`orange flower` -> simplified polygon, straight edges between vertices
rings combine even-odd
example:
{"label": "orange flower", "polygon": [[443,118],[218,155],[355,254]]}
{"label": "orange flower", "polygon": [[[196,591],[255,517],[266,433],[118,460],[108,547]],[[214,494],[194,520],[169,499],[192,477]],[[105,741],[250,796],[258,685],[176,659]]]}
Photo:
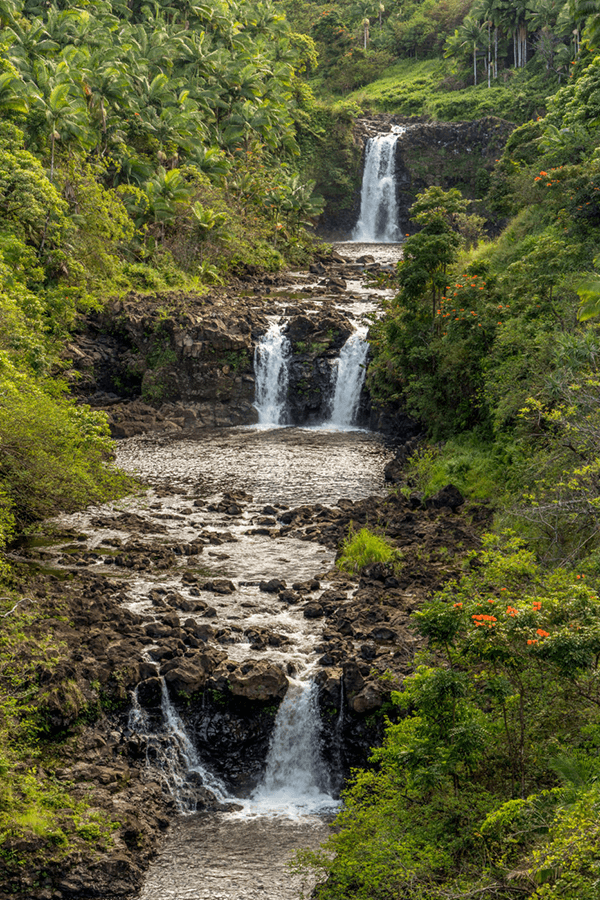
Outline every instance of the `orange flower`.
{"label": "orange flower", "polygon": [[537,639],[528,639],[527,642],[528,645],[530,645],[534,644],[538,642]]}
{"label": "orange flower", "polygon": [[536,612],[537,611],[541,610],[542,605],[541,601],[535,601],[533,604],[533,608]]}
{"label": "orange flower", "polygon": [[453,604],[454,608],[462,608],[463,604],[462,602],[458,602]]}
{"label": "orange flower", "polygon": [[546,631],[540,628],[539,627],[536,631],[537,634],[541,637],[545,637],[549,636],[549,633]]}

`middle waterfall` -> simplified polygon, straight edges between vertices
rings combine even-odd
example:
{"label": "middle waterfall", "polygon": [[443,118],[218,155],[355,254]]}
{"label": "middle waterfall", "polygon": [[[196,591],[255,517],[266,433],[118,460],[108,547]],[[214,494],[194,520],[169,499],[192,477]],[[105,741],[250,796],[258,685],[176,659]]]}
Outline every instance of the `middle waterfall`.
{"label": "middle waterfall", "polygon": [[343,346],[334,368],[334,382],[335,386],[331,406],[330,418],[327,424],[339,428],[348,428],[355,424],[359,406],[361,393],[365,379],[366,371],[365,365],[369,350],[369,345],[366,339],[366,328],[360,328],[351,335]]}
{"label": "middle waterfall", "polygon": [[400,241],[400,235],[396,194],[396,144],[402,132],[398,130],[370,138],[366,146],[359,219],[352,233],[352,241],[367,243],[392,243]]}
{"label": "middle waterfall", "polygon": [[258,424],[274,426],[285,424],[286,405],[289,373],[288,364],[291,349],[289,340],[284,333],[282,324],[273,324],[255,347],[255,374],[256,382],[255,407],[258,413]]}

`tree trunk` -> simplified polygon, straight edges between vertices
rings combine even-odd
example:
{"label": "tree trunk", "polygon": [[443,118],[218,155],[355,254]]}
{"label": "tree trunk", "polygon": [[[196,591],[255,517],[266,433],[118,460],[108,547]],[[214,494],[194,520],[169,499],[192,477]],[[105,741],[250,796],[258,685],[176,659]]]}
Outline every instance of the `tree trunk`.
{"label": "tree trunk", "polygon": [[491,26],[488,21],[488,45],[487,62],[488,90],[491,85]]}
{"label": "tree trunk", "polygon": [[498,76],[498,28],[496,25],[495,29],[495,33],[494,42],[495,46],[494,55],[494,78],[496,79]]}
{"label": "tree trunk", "polygon": [[474,85],[478,84],[477,83],[477,66],[476,55],[477,49],[476,42],[474,42],[473,47],[473,55],[474,77]]}

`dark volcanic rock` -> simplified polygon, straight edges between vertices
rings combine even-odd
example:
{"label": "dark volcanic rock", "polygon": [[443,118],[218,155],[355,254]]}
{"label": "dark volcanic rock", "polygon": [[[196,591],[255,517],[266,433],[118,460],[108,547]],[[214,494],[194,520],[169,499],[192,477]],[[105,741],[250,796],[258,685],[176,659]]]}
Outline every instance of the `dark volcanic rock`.
{"label": "dark volcanic rock", "polygon": [[447,507],[454,511],[464,503],[464,498],[458,489],[453,484],[448,484],[434,495],[426,501],[427,508],[438,509]]}

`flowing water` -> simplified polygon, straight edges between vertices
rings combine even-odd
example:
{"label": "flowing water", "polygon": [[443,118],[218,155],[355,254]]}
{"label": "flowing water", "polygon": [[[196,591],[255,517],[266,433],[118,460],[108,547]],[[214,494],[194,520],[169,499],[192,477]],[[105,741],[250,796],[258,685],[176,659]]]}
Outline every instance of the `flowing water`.
{"label": "flowing water", "polygon": [[288,359],[290,352],[290,342],[284,334],[284,323],[273,323],[256,347],[255,359],[256,395],[255,404],[258,414],[259,425],[272,427],[285,424],[286,400],[288,384]]}
{"label": "flowing water", "polygon": [[[301,610],[259,590],[258,582],[276,577],[291,582],[322,576],[333,564],[334,554],[300,530],[281,536],[258,528],[266,504],[279,509],[317,503],[335,506],[341,498],[356,500],[384,490],[383,469],[392,452],[381,436],[352,428],[363,382],[366,353],[365,329],[359,327],[341,351],[332,387],[331,426],[312,429],[284,427],[289,347],[282,322],[273,324],[258,347],[255,363],[258,427],[205,430],[193,436],[145,435],[118,442],[117,463],[154,485],[143,498],[135,497],[67,517],[64,521],[89,534],[88,545],[97,551],[99,572],[115,561],[101,548],[112,540],[128,541],[127,527],[119,528],[118,514],[132,512],[149,523],[157,521],[166,533],[153,541],[192,542],[199,533],[211,539],[199,559],[213,571],[234,581],[236,592],[225,596],[202,589],[199,595],[216,611],[216,621],[227,634],[227,656],[236,663],[259,655],[246,636],[247,629],[264,626],[287,638],[280,647],[268,647],[264,657],[294,673],[276,719],[262,781],[249,797],[233,797],[221,780],[207,768],[190,739],[163,683],[161,721],[151,721],[134,696],[128,726],[146,737],[149,763],[161,776],[181,815],[174,821],[160,853],[147,874],[140,900],[292,900],[309,895],[313,885],[290,873],[288,862],[296,848],[318,846],[326,837],[336,802],[332,794],[336,773],[328,772],[319,753],[319,720],[313,676],[323,622],[303,617]],[[123,604],[136,613],[161,617],[149,598],[150,589],[175,590],[186,598],[190,589],[180,577],[185,569],[182,561],[181,571],[123,571]],[[235,801],[233,811],[194,815],[196,799],[203,786],[219,800]],[[246,492],[242,513],[233,517],[218,509],[220,499],[229,491]],[[95,516],[114,516],[112,527],[95,528]],[[334,733],[342,732],[342,711]]]}
{"label": "flowing water", "polygon": [[369,139],[366,146],[359,219],[352,235],[352,240],[360,242],[370,242],[393,243],[400,239],[396,193],[396,144],[402,131],[399,127],[393,132],[378,135]]}
{"label": "flowing water", "polygon": [[366,339],[367,328],[363,326],[358,328],[348,339],[342,348],[341,352],[334,369],[335,375],[335,387],[333,395],[329,425],[340,428],[351,428],[355,423],[362,389],[365,381],[367,356],[369,351],[369,345]]}
{"label": "flowing water", "polygon": [[[151,538],[154,543],[192,542],[199,533],[215,537],[198,557],[198,563],[234,581],[236,592],[224,596],[202,589],[199,596],[217,611],[213,621],[229,634],[225,648],[231,661],[262,658],[293,669],[289,690],[277,717],[263,780],[251,796],[234,798],[197,753],[165,690],[162,705],[162,721],[151,721],[134,698],[129,727],[146,735],[150,763],[176,801],[181,815],[175,819],[159,855],[146,875],[141,900],[298,900],[303,880],[290,874],[286,863],[297,847],[315,847],[328,836],[328,823],[335,807],[331,779],[319,755],[318,729],[312,673],[318,657],[314,649],[321,639],[323,621],[305,618],[299,606],[283,604],[276,595],[260,592],[258,582],[276,577],[291,582],[310,579],[331,570],[335,554],[300,531],[283,535],[260,534],[256,526],[267,504],[282,508],[317,503],[336,505],[341,498],[358,499],[384,491],[383,468],[393,453],[381,436],[366,431],[261,427],[206,430],[190,436],[144,435],[118,442],[117,461],[124,468],[138,473],[154,486],[142,497],[134,497],[65,517],[63,522],[89,534],[87,545],[96,552],[98,572],[115,572],[109,541],[131,539],[126,526],[119,526],[118,515],[132,513],[167,530]],[[139,614],[161,617],[149,598],[150,589],[174,590],[187,599],[191,589],[180,579],[186,568],[183,558],[180,567],[167,572],[120,570],[124,606]],[[202,785],[224,800],[234,799],[239,808],[230,812],[192,814]],[[261,654],[250,643],[245,631],[262,625],[287,638],[281,647],[269,647]],[[232,517],[216,508],[225,492],[245,490],[248,497],[240,516]],[[95,527],[94,518],[111,516],[111,527]],[[51,553],[65,553],[60,546]]]}

